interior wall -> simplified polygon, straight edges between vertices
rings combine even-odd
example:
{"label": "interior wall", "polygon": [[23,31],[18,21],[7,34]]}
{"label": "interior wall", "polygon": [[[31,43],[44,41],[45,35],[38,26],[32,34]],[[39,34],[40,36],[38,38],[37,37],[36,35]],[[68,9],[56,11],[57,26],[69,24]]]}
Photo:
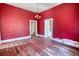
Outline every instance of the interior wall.
{"label": "interior wall", "polygon": [[0,41],[1,39],[1,4],[0,6]]}
{"label": "interior wall", "polygon": [[53,18],[54,19],[53,22],[54,20],[54,25],[53,36],[52,37],[56,38],[60,38],[64,39],[62,38],[70,39],[75,41],[79,41],[79,4],[75,3],[64,3],[60,5],[45,11],[40,13],[40,14],[42,17],[42,18],[38,20],[38,34],[44,35],[44,20],[48,18]]}
{"label": "interior wall", "polygon": [[33,19],[35,15],[35,13],[25,10],[21,9],[17,7],[12,6],[4,3],[0,3],[0,11],[1,9],[0,15],[1,29],[1,34],[2,32],[1,36],[1,40],[3,40],[8,39],[22,37],[31,35],[30,34],[30,29],[29,20]]}
{"label": "interior wall", "polygon": [[[40,14],[42,17],[42,18],[38,20],[38,34],[44,35],[44,19],[51,18],[55,19],[54,20],[54,30],[53,37],[58,38],[65,38],[77,41],[79,41],[79,25],[78,27],[79,23],[79,4],[75,3],[65,3],[60,5],[45,11],[40,13]],[[0,15],[1,31],[2,34],[1,35],[2,40],[13,38],[27,36],[31,35],[30,34],[30,29],[29,20],[34,18],[35,14],[35,13],[25,10],[9,5],[2,3],[0,3]]]}

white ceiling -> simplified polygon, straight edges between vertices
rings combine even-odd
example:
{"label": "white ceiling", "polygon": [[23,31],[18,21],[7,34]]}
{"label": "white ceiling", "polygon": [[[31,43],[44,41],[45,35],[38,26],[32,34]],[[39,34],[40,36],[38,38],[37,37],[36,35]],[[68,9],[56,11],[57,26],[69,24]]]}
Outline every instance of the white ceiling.
{"label": "white ceiling", "polygon": [[[7,4],[12,5],[20,8],[34,12],[37,12],[37,3],[9,3]],[[62,4],[60,3],[38,3],[38,13],[44,11],[48,9],[56,6]]]}

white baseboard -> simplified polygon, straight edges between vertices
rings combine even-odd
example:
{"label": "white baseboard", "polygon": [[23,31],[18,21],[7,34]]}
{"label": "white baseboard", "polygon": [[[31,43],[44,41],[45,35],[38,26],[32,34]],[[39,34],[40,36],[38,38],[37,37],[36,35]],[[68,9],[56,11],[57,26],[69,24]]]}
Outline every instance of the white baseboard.
{"label": "white baseboard", "polygon": [[[68,39],[64,39],[54,38],[50,38],[50,39],[64,44],[67,45],[74,47],[79,48],[79,42]],[[37,34],[37,36],[38,36],[46,38],[44,35]]]}
{"label": "white baseboard", "polygon": [[37,36],[44,37],[46,36],[39,34],[37,34],[37,35]]}
{"label": "white baseboard", "polygon": [[14,38],[11,39],[1,40],[1,43],[5,43],[14,41],[19,40],[28,39],[26,38],[31,38],[31,36],[26,36],[22,37]]}
{"label": "white baseboard", "polygon": [[79,48],[79,42],[68,39],[62,39],[56,38],[52,38],[52,40],[65,44],[73,47]]}
{"label": "white baseboard", "polygon": [[[51,40],[53,40],[67,45],[79,48],[79,42],[68,39],[63,39],[55,38],[51,38]],[[28,39],[26,38],[31,38],[31,36],[27,36],[23,37],[15,38],[3,40],[2,39],[1,43],[5,43],[14,41],[19,40]],[[37,36],[44,37],[45,39],[45,36],[43,35],[37,34]]]}

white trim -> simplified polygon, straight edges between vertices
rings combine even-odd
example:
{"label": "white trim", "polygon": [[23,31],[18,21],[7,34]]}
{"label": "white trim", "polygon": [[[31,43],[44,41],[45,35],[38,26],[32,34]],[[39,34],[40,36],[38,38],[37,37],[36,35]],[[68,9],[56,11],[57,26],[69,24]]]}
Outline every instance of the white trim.
{"label": "white trim", "polygon": [[[68,39],[64,39],[54,38],[50,38],[50,39],[58,42],[63,44],[68,45],[74,47],[79,48],[79,42]],[[38,34],[36,35],[38,36],[46,38],[44,35]]]}
{"label": "white trim", "polygon": [[1,43],[1,32],[0,34],[0,45]]}
{"label": "white trim", "polygon": [[37,36],[44,37],[46,36],[39,34],[37,34],[37,35]]}
{"label": "white trim", "polygon": [[29,38],[31,38],[31,36],[26,36],[22,37],[14,38],[11,39],[1,40],[1,43],[5,43],[14,41],[19,40],[23,40]]}
{"label": "white trim", "polygon": [[[29,3],[24,4],[20,4],[16,3],[18,4],[14,3],[7,3],[7,4],[21,8],[25,10],[31,11],[32,12],[37,13],[36,8],[36,3],[29,4]],[[49,4],[46,8],[45,5],[43,5],[39,3],[38,2],[39,7],[38,12],[39,13],[46,11],[49,9],[53,8],[61,4],[63,3],[53,3],[53,4],[49,6]],[[30,6],[29,7],[29,5],[30,5]],[[32,8],[33,7],[35,8]]]}
{"label": "white trim", "polygon": [[44,36],[47,37],[46,32],[45,33],[46,29],[45,27],[46,21],[49,22],[47,20],[52,21],[52,22],[51,26],[52,24],[51,32],[51,38],[53,34],[52,35],[53,30],[53,18],[48,18],[44,20]]}
{"label": "white trim", "polygon": [[36,24],[36,36],[37,34],[37,21],[35,20],[30,20],[30,37],[31,35],[31,22],[35,22]]}
{"label": "white trim", "polygon": [[79,42],[68,39],[62,39],[56,38],[52,38],[52,40],[65,44],[73,47],[79,48]]}
{"label": "white trim", "polygon": [[56,5],[52,6],[49,8],[45,10],[43,10],[37,13],[41,13],[50,9],[58,6],[64,3],[57,3]]}

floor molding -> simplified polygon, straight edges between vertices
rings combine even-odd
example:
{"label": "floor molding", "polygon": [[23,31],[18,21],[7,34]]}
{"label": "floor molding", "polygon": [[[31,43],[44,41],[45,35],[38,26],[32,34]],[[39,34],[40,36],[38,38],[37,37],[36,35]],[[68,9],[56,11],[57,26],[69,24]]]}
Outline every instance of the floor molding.
{"label": "floor molding", "polygon": [[22,37],[15,38],[3,40],[2,39],[1,43],[5,43],[14,41],[19,40],[28,39],[26,38],[31,38],[31,36],[26,36]]}
{"label": "floor molding", "polygon": [[[79,48],[79,42],[68,39],[63,39],[55,38],[51,38],[51,40],[53,40],[67,45]],[[28,39],[26,38],[31,38],[31,36],[24,36],[26,37],[22,37],[10,39],[2,40],[1,43],[5,43],[14,41],[19,40]],[[44,37],[45,39],[45,36],[40,34],[37,34],[37,36]]]}
{"label": "floor molding", "polygon": [[[54,38],[50,38],[50,39],[64,44],[67,45],[74,47],[79,48],[79,42],[68,39],[64,39]],[[46,38],[45,37],[45,36],[40,34],[36,35],[42,37]]]}
{"label": "floor molding", "polygon": [[65,44],[73,47],[79,48],[79,42],[68,39],[62,39],[56,38],[52,38],[52,40]]}
{"label": "floor molding", "polygon": [[37,35],[37,36],[44,37],[46,36],[39,34],[37,34]]}

